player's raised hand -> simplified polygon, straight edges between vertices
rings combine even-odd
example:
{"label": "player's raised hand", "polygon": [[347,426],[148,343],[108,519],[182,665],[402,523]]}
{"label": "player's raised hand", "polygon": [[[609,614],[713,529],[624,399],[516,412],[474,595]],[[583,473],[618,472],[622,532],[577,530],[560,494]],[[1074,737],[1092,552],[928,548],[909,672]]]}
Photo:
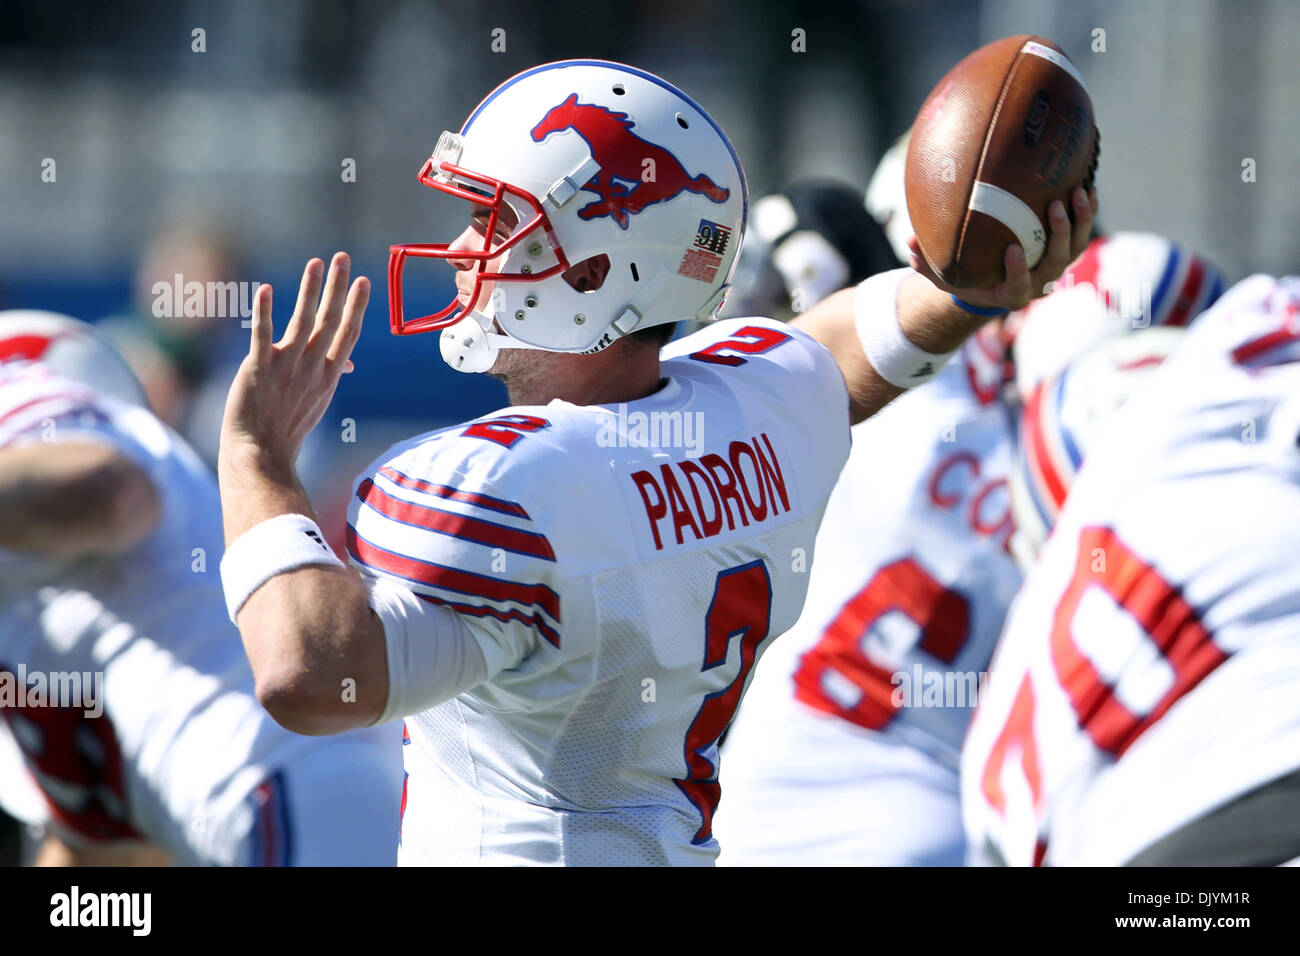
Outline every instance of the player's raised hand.
{"label": "player's raised hand", "polygon": [[1093,223],[1099,209],[1097,190],[1094,185],[1087,194],[1083,189],[1075,189],[1071,198],[1073,209],[1072,217],[1068,215],[1062,203],[1054,201],[1049,208],[1049,236],[1043,256],[1032,271],[1028,269],[1023,250],[1016,242],[1008,246],[1004,252],[1005,279],[996,286],[978,289],[957,289],[943,282],[930,268],[921,254],[916,236],[909,238],[910,262],[912,268],[943,290],[956,295],[964,301],[977,306],[1016,311],[1033,299],[1046,294],[1048,285],[1058,279],[1071,262],[1085,250],[1090,240]]}
{"label": "player's raised hand", "polygon": [[370,281],[361,275],[348,287],[350,259],[341,251],[332,258],[327,278],[322,260],[312,258],[304,269],[295,310],[279,343],[273,343],[271,286],[261,285],[254,299],[250,350],[238,370],[228,394],[221,434],[221,455],[226,456],[241,449],[253,449],[280,465],[291,468],[306,435],[319,421],[334,394],[340,376],[353,368],[349,357],[358,338],[370,292]]}

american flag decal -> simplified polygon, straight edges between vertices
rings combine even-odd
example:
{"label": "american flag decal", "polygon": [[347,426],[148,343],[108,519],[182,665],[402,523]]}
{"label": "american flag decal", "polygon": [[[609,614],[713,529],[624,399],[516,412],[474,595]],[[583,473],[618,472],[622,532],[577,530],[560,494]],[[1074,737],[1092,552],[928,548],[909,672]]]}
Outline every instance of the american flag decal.
{"label": "american flag decal", "polygon": [[707,220],[701,219],[695,241],[696,246],[718,255],[724,254],[729,242],[732,229]]}

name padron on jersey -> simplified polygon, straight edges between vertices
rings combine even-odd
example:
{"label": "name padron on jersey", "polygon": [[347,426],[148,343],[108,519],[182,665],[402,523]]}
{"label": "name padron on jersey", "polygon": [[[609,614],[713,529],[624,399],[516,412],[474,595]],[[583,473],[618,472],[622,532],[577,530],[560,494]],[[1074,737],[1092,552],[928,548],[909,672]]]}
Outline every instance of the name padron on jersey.
{"label": "name padron on jersey", "polygon": [[[698,458],[660,464],[658,471],[640,470],[630,475],[641,498],[657,552],[664,547],[660,524],[671,520],[671,531],[678,545],[685,543],[684,530],[689,529],[697,541],[722,534],[724,523],[727,531],[760,522],[790,510],[789,498],[781,465],[768,435],[764,432],[747,442],[737,440],[730,443],[726,456],[713,452]],[[689,488],[689,498],[683,488]]]}

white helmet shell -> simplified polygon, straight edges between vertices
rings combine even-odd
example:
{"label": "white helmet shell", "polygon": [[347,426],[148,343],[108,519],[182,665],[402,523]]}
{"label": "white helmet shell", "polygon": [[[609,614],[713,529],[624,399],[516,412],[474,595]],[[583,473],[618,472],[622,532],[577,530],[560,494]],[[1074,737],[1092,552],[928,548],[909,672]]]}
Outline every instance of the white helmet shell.
{"label": "white helmet shell", "polygon": [[865,196],[865,205],[868,211],[884,229],[892,247],[900,262],[907,263],[911,254],[906,242],[914,233],[907,208],[904,184],[905,180],[906,159],[910,135],[910,128],[892,144],[879,161],[869,183]]}
{"label": "white helmet shell", "polygon": [[1106,338],[1072,361],[1056,375],[1037,385],[1026,401],[1019,423],[1017,462],[1010,477],[1011,501],[1016,530],[1011,542],[1012,553],[1023,567],[1031,564],[1057,520],[1077,474],[1101,432],[1179,344],[1186,332],[1178,327],[1153,327],[1131,335]]}
{"label": "white helmet shell", "polygon": [[1093,240],[1082,255],[1069,266],[1048,296],[1035,300],[1007,320],[1013,338],[1017,391],[1024,398],[1040,383],[1060,372],[1071,360],[1104,339],[1154,326],[1185,327],[1218,299],[1227,285],[1217,267],[1184,247],[1156,234],[1122,232]]}
{"label": "white helmet shell", "polygon": [[125,361],[102,334],[91,325],[62,314],[39,310],[0,310],[0,362],[27,360],[41,362],[61,376],[90,386],[97,391],[133,405],[148,408],[148,400],[140,383]]}

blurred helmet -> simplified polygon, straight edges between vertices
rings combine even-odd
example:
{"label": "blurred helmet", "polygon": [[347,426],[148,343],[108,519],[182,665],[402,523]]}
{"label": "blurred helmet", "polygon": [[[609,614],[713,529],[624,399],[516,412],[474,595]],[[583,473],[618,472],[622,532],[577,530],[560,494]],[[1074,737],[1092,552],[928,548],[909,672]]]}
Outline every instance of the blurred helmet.
{"label": "blurred helmet", "polygon": [[901,263],[908,263],[910,254],[906,241],[914,232],[907,209],[904,183],[907,151],[910,138],[910,128],[883,155],[872,176],[865,197],[865,208],[884,229],[896,256]]}
{"label": "blurred helmet", "polygon": [[98,392],[137,406],[148,408],[148,402],[143,388],[127,364],[103,335],[92,326],[66,315],[40,310],[0,310],[0,363],[15,361],[33,361],[42,363],[61,376],[90,386]]}
{"label": "blurred helmet", "polygon": [[1200,256],[1164,237],[1144,233],[1122,232],[1093,240],[1082,255],[1067,268],[1050,293],[1008,317],[1008,330],[1013,342],[1017,389],[1022,398],[1030,394],[1038,384],[1057,374],[1075,357],[1105,338],[1154,326],[1185,326],[1216,301],[1226,288],[1224,278],[1217,268]]}
{"label": "blurred helmet", "polygon": [[734,279],[722,317],[753,315],[787,319],[809,308],[831,294],[879,272],[900,266],[882,229],[861,204],[859,190],[828,180],[795,183],[754,203]]}
{"label": "blurred helmet", "polygon": [[[613,62],[572,60],[541,65],[511,78],[487,96],[456,133],[444,132],[419,174],[421,184],[490,210],[481,249],[451,251],[447,244],[392,245],[389,266],[390,320],[396,335],[444,329],[443,355],[449,363],[466,371],[486,371],[501,347],[584,353],[597,351],[632,332],[680,320],[713,317],[725,297],[746,220],[747,189],[739,159],[718,125],[687,95],[655,75]],[[486,312],[472,311],[455,299],[438,313],[407,319],[402,306],[402,270],[407,257],[472,261],[475,283],[469,302],[477,302],[483,281],[496,284]],[[608,256],[608,270],[599,289],[575,290],[562,275],[573,266],[600,255]],[[508,205],[519,223],[505,240],[496,239],[499,215]],[[494,272],[485,271],[489,261],[504,255]]]}
{"label": "blurred helmet", "polygon": [[1010,479],[1013,514],[1017,525],[1011,548],[1021,565],[1030,565],[1057,520],[1078,471],[1100,432],[1180,342],[1183,329],[1157,326],[1132,335],[1106,339],[1098,343],[1051,378],[1038,384],[1027,398],[1020,420],[1017,462]]}

